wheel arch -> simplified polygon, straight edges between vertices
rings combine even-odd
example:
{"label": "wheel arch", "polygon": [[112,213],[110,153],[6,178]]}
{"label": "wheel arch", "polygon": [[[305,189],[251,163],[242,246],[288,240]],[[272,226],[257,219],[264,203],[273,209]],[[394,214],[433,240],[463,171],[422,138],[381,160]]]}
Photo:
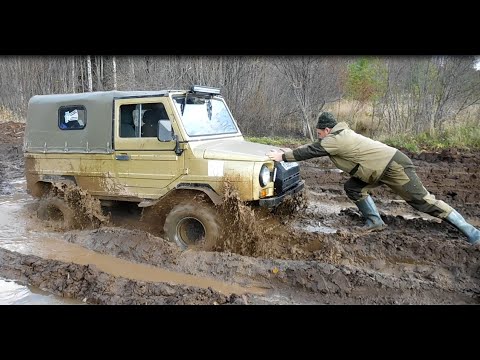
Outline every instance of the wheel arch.
{"label": "wheel arch", "polygon": [[175,190],[189,190],[200,191],[206,194],[215,205],[220,205],[223,201],[222,197],[218,194],[215,191],[211,186],[207,184],[189,183],[179,183],[175,188]]}
{"label": "wheel arch", "polygon": [[72,176],[52,175],[44,175],[39,177],[37,181],[27,181],[28,185],[27,189],[28,193],[37,198],[41,198],[48,194],[52,190],[56,184],[61,183],[71,185],[77,185],[76,179]]}

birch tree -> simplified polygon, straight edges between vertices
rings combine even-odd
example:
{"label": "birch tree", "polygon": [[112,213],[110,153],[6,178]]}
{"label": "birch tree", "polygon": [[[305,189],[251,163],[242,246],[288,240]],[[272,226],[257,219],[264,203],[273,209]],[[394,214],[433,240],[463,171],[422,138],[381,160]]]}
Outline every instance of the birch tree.
{"label": "birch tree", "polygon": [[91,92],[93,91],[93,81],[92,70],[91,57],[90,55],[87,55],[87,71],[88,87],[88,91]]}
{"label": "birch tree", "polygon": [[116,63],[116,59],[114,55],[112,58],[112,65],[113,71],[112,69],[113,83],[113,89],[116,90],[117,90],[117,76]]}

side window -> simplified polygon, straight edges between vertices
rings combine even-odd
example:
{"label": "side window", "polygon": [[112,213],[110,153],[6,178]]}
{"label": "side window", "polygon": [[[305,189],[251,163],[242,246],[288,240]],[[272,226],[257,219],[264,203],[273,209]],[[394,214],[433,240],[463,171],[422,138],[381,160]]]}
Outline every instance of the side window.
{"label": "side window", "polygon": [[158,124],[159,120],[169,120],[165,107],[162,103],[143,103],[141,104],[126,104],[120,106],[120,137],[128,138],[139,137],[156,138],[158,133]]}
{"label": "side window", "polygon": [[125,137],[127,138],[136,137],[136,127],[134,121],[134,114],[136,106],[135,104],[130,105],[120,105],[120,137]]}
{"label": "side window", "polygon": [[87,119],[86,118],[86,110],[84,106],[78,105],[74,105],[70,106],[63,106],[59,108],[58,113],[58,125],[60,129],[65,130],[80,130],[85,128]]}

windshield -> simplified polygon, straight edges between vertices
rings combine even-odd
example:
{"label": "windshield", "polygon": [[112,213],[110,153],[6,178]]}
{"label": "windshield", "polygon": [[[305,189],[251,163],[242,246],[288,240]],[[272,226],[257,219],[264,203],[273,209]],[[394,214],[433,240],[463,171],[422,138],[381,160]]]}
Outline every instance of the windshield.
{"label": "windshield", "polygon": [[213,135],[237,133],[237,128],[224,103],[221,99],[208,98],[189,93],[187,96],[179,96],[173,98],[178,111],[182,115],[182,120],[186,133],[190,136],[198,136]]}

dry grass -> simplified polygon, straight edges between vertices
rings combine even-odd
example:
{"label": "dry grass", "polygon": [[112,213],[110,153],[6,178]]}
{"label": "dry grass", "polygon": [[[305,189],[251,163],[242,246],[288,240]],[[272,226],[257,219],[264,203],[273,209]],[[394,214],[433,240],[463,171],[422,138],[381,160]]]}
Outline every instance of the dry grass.
{"label": "dry grass", "polygon": [[12,122],[21,123],[25,123],[25,118],[15,113],[9,109],[3,106],[0,106],[0,123]]}
{"label": "dry grass", "polygon": [[[384,131],[378,117],[373,118],[373,109],[371,104],[361,104],[357,101],[349,100],[343,100],[326,105],[324,109],[326,111],[332,112],[339,121],[344,121],[349,124],[351,128],[360,133],[369,136],[375,131],[377,135],[391,136],[393,134],[382,134]],[[445,129],[467,126],[480,126],[480,105],[473,105],[456,115],[455,119],[445,122]]]}
{"label": "dry grass", "polygon": [[373,111],[371,104],[362,104],[357,101],[351,100],[343,100],[327,105],[324,110],[326,111],[332,112],[339,121],[343,121],[349,124],[351,128],[360,133],[367,134],[369,133],[373,126],[373,121],[372,117]]}
{"label": "dry grass", "polygon": [[371,106],[369,105],[361,106],[358,101],[348,100],[342,100],[334,103],[329,104],[325,106],[325,110],[331,112],[341,121],[348,121],[357,116],[364,117],[368,116],[369,112],[371,115]]}

